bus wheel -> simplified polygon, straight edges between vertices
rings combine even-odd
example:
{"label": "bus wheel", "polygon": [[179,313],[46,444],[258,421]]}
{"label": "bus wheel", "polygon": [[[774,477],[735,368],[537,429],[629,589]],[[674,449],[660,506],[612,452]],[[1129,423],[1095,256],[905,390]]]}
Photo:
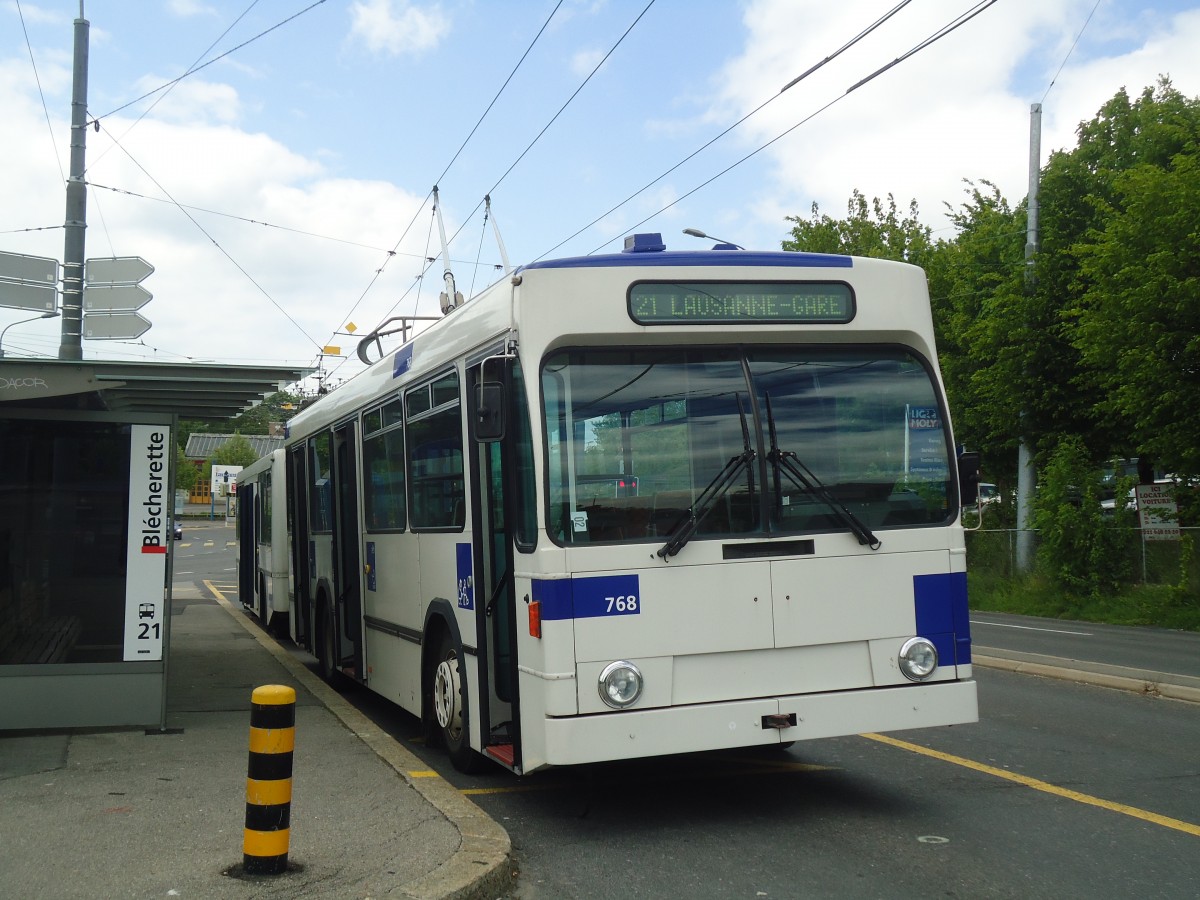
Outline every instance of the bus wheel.
{"label": "bus wheel", "polygon": [[336,664],[337,651],[335,646],[336,638],[331,617],[328,610],[322,610],[319,616],[318,641],[318,654],[319,674],[326,683],[333,687],[338,687],[340,674]]}
{"label": "bus wheel", "polygon": [[462,681],[460,662],[454,645],[449,635],[443,635],[437,656],[432,681],[432,705],[438,736],[445,747],[452,763],[457,770],[468,774],[480,771],[484,767],[485,760],[470,747],[464,714],[465,693]]}

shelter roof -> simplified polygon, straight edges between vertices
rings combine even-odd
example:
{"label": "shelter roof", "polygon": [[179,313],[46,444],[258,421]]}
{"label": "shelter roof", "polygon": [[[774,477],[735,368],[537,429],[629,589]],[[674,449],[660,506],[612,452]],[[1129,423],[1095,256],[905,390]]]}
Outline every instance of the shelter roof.
{"label": "shelter roof", "polygon": [[[235,436],[231,434],[222,434],[207,432],[194,432],[188,436],[184,456],[191,459],[209,459],[227,442]],[[284,445],[284,437],[265,435],[248,435],[240,435],[247,440],[259,458]]]}
{"label": "shelter roof", "polygon": [[265,398],[313,372],[309,367],[264,366],[239,366],[191,363],[181,364],[94,360],[73,361],[39,358],[3,357],[0,361],[0,410],[27,409],[173,414],[185,419],[216,420],[232,418],[260,403]]}

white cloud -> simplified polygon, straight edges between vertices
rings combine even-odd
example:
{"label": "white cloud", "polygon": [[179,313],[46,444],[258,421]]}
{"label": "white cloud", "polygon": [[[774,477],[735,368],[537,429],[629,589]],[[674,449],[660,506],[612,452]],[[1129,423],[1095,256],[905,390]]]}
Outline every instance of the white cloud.
{"label": "white cloud", "polygon": [[201,15],[214,16],[218,15],[217,11],[209,5],[198,0],[170,0],[168,7],[174,15],[185,18]]}
{"label": "white cloud", "polygon": [[[150,113],[153,118],[181,123],[216,123],[229,124],[237,122],[241,117],[241,105],[237,91],[228,84],[206,80],[196,75],[191,75],[146,99],[139,107],[131,108],[137,111],[153,103],[154,107]],[[149,75],[139,79],[136,89],[139,93],[152,90],[170,82],[170,78]]]}
{"label": "white cloud", "polygon": [[[309,363],[363,295],[375,269],[385,269],[353,316],[362,330],[374,326],[413,283],[423,255],[424,234],[411,234],[394,258],[387,253],[424,201],[390,183],[330,178],[318,160],[296,153],[267,135],[200,120],[146,118],[121,141],[138,163],[106,141],[108,129],[119,136],[134,120],[117,115],[104,120],[100,134],[88,129],[88,181],[120,189],[116,192],[94,187],[89,192],[87,256],[142,256],[157,269],[144,285],[155,297],[141,312],[155,324],[136,344],[84,341],[84,357],[135,357],[174,361],[184,356],[254,363]],[[4,250],[62,259],[64,189],[51,145],[51,132],[65,165],[69,127],[59,116],[48,131],[31,76],[16,63],[0,65],[0,116],[28,140],[0,142],[0,172],[22,173],[20,178],[4,177],[0,222]],[[21,328],[12,350],[53,355],[57,349],[56,324],[35,323]],[[0,309],[0,327],[22,317],[17,311]],[[436,291],[421,301],[426,314],[436,306]],[[178,202],[194,208],[185,213],[164,197],[163,188]],[[406,301],[405,312],[411,312],[415,293]]]}
{"label": "white cloud", "polygon": [[1195,52],[1200,43],[1200,10],[1189,10],[1172,17],[1154,20],[1149,23],[1150,32],[1129,53],[1100,57],[1068,67],[1059,77],[1046,99],[1044,106],[1044,149],[1069,149],[1075,145],[1077,127],[1081,122],[1092,118],[1103,104],[1123,86],[1133,99],[1145,88],[1154,84],[1160,74],[1170,76],[1176,88],[1190,97],[1200,93],[1200,56]]}
{"label": "white cloud", "polygon": [[[961,0],[928,0],[905,8],[876,32],[781,95],[721,143],[741,143],[738,155],[766,144],[806,118],[813,117],[764,151],[772,169],[759,196],[749,198],[747,213],[760,233],[779,233],[779,213],[807,216],[814,200],[828,215],[843,216],[852,189],[873,197],[893,193],[902,209],[915,197],[924,220],[935,229],[945,225],[944,202],[956,207],[965,199],[963,178],[993,180],[1011,202],[1021,201],[1027,190],[1030,104],[1042,98],[1094,5],[1090,0],[1045,3],[1040,0],[1008,0],[989,9],[961,28],[847,95],[851,85],[904,54],[971,6]],[[826,58],[894,5],[890,2],[850,0],[832,7],[820,0],[756,0],[746,7],[744,48],[715,75],[716,96],[705,116],[714,131],[749,112],[815,63]],[[1114,55],[1087,61],[1078,48],[1044,102],[1042,162],[1052,149],[1074,147],[1074,128],[1125,84],[1134,95],[1165,70],[1177,75],[1181,91],[1199,83],[1200,12],[1191,11],[1168,18],[1132,17],[1122,8],[1112,23],[1091,22],[1094,36]]]}
{"label": "white cloud", "polygon": [[48,24],[59,25],[71,22],[71,17],[56,10],[50,10],[25,2],[20,5],[19,10],[15,2],[10,2],[5,4],[14,15],[18,14],[24,21],[26,25],[36,24]]}
{"label": "white cloud", "polygon": [[416,54],[433,49],[450,30],[450,22],[437,5],[425,9],[404,0],[362,0],[351,5],[351,38],[361,41],[373,52],[383,52],[392,55]]}

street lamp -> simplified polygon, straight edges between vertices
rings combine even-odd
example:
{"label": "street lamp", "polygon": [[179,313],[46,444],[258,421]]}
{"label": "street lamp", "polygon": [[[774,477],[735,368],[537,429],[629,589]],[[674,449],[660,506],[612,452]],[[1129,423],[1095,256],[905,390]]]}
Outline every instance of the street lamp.
{"label": "street lamp", "polygon": [[42,319],[53,318],[59,315],[58,310],[52,310],[44,313],[37,317],[21,320],[11,323],[0,330],[0,358],[4,358],[3,341],[5,336],[10,328],[16,325],[24,324]]}
{"label": "street lamp", "polygon": [[716,241],[721,245],[740,250],[745,250],[745,248],[732,242],[707,234],[699,229],[689,228],[684,228],[683,233],[687,235],[703,239],[708,239]]}

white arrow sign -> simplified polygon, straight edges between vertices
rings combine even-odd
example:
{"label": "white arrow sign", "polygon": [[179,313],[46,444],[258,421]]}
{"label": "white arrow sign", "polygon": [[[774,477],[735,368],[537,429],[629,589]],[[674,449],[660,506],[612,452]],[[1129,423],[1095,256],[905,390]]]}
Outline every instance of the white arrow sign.
{"label": "white arrow sign", "polygon": [[27,283],[0,281],[0,307],[33,310],[53,311],[56,307],[57,293],[54,284],[46,285]]}
{"label": "white arrow sign", "polygon": [[134,284],[140,282],[155,271],[153,266],[140,257],[88,258],[85,265],[85,281],[86,285],[105,284]]}
{"label": "white arrow sign", "polygon": [[139,284],[116,284],[107,286],[86,285],[83,294],[83,304],[85,312],[132,312],[139,309],[152,299],[152,294]]}
{"label": "white arrow sign", "polygon": [[140,336],[151,327],[151,322],[135,312],[118,312],[110,314],[93,314],[84,316],[82,324],[83,338],[94,340],[130,340]]}
{"label": "white arrow sign", "polygon": [[55,310],[57,299],[58,263],[56,259],[0,252],[0,307],[50,311]]}
{"label": "white arrow sign", "polygon": [[12,253],[0,252],[0,280],[34,283],[53,286],[58,282],[58,261],[54,259]]}

